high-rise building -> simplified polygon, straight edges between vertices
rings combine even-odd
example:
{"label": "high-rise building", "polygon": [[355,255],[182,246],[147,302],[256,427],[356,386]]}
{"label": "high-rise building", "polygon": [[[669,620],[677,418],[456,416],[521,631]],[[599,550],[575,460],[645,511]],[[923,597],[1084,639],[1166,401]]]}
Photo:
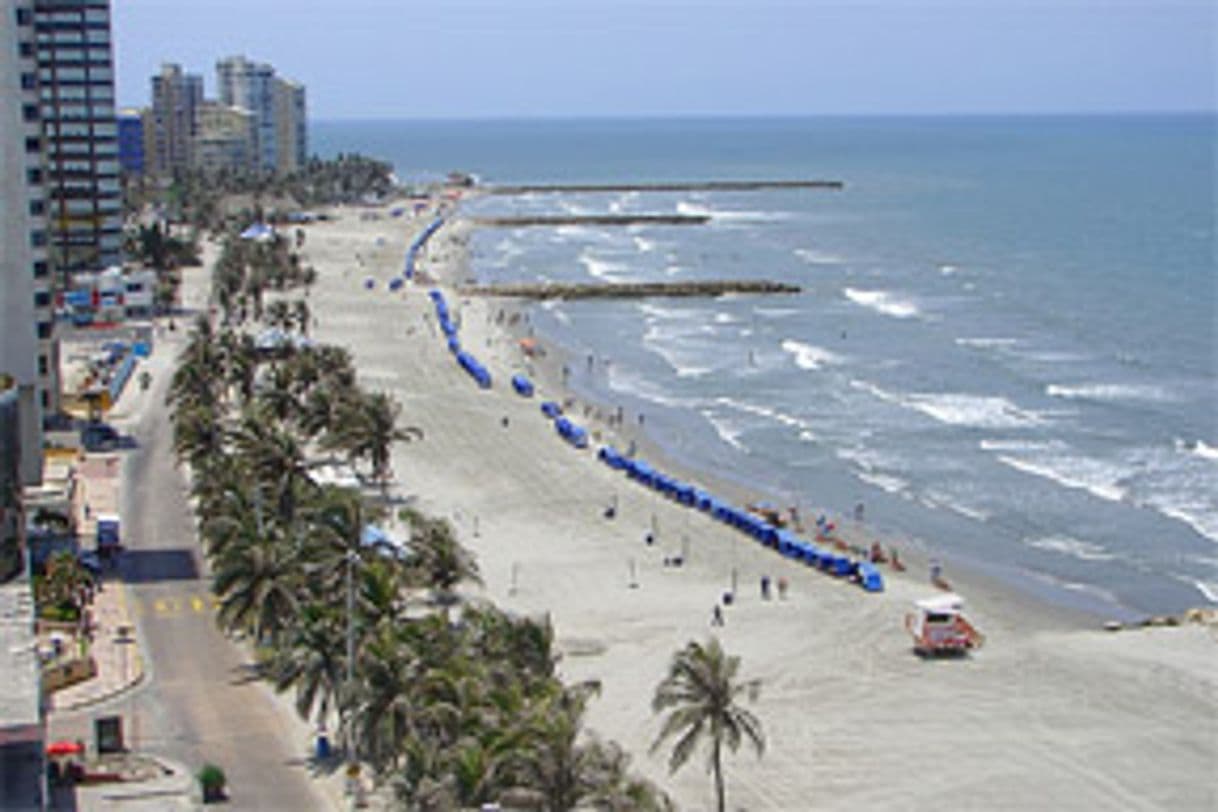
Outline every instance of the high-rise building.
{"label": "high-rise building", "polygon": [[142,108],[125,108],[117,113],[118,158],[121,171],[130,176],[140,176],[150,169],[145,148],[146,139],[144,125],[146,113]]}
{"label": "high-rise building", "polygon": [[34,18],[32,4],[18,0],[2,0],[0,19],[0,213],[0,347],[0,390],[15,389],[18,403],[21,456],[20,475],[25,483],[41,482],[41,412],[57,408],[57,364],[51,311],[50,276],[47,263],[46,198],[40,129]]}
{"label": "high-rise building", "polygon": [[228,171],[239,171],[249,169],[254,158],[255,131],[253,115],[247,109],[206,100],[199,108],[198,132],[195,138],[192,159],[194,168],[207,172]]}
{"label": "high-rise building", "polygon": [[305,89],[301,84],[277,77],[274,86],[275,108],[277,172],[281,174],[291,173],[303,166],[307,158],[307,122]]}
{"label": "high-rise building", "polygon": [[258,170],[273,172],[278,166],[275,115],[275,69],[268,64],[251,61],[240,55],[220,60],[217,64],[217,79],[219,100],[222,104],[244,108],[252,114],[254,123],[255,154],[252,166]]}
{"label": "high-rise building", "polygon": [[121,192],[119,187],[109,0],[33,0],[41,113],[45,142],[51,258],[57,272],[67,275],[80,270],[94,270],[121,262]]}
{"label": "high-rise building", "polygon": [[163,64],[160,74],[151,78],[151,108],[154,127],[152,138],[154,150],[151,160],[152,172],[159,174],[169,174],[187,168],[191,163],[190,153],[198,128],[198,110],[203,101],[203,81],[201,76],[183,72],[179,64]]}
{"label": "high-rise building", "polygon": [[303,163],[307,152],[306,91],[302,85],[276,76],[274,68],[268,64],[251,61],[242,56],[234,56],[218,61],[217,66],[218,97],[223,105],[243,107],[252,114],[254,125],[254,157],[252,168],[268,172],[291,172]]}

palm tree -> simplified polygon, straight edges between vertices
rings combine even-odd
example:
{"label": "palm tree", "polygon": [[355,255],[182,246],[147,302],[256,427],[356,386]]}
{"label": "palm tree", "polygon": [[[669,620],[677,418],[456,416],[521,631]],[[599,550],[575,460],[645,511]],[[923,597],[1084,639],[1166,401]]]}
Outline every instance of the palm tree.
{"label": "palm tree", "polygon": [[345,672],[342,640],[343,636],[342,618],[336,610],[316,603],[303,605],[299,616],[267,663],[267,670],[277,690],[281,692],[291,688],[295,688],[296,700],[295,707],[300,717],[307,720],[312,717],[324,724],[341,690]]}
{"label": "palm tree", "polygon": [[600,752],[596,743],[580,744],[583,718],[589,701],[600,689],[599,683],[587,682],[570,687],[557,687],[538,703],[525,722],[526,732],[512,759],[512,772],[526,787],[539,791],[544,798],[545,809],[549,812],[568,812],[600,791]]}
{"label": "palm tree", "polygon": [[669,712],[651,749],[654,753],[663,742],[675,735],[680,735],[669,758],[669,772],[674,772],[685,764],[704,737],[710,741],[709,767],[714,777],[718,811],[725,810],[725,794],[722,771],[722,750],[725,745],[734,753],[746,738],[760,756],[764,753],[765,741],[761,723],[752,713],[738,704],[738,698],[745,694],[754,701],[759,691],[760,681],[736,682],[736,676],[740,663],[739,657],[726,655],[716,638],[712,638],[704,645],[693,640],[673,656],[668,675],[657,687],[652,703],[654,713]]}
{"label": "palm tree", "polygon": [[371,462],[373,476],[385,487],[390,471],[390,455],[393,443],[399,441],[407,442],[422,438],[422,431],[416,427],[398,428],[396,422],[401,410],[399,405],[386,393],[374,393],[369,395],[359,395],[346,401],[340,411],[336,431],[328,435],[324,442],[325,447],[344,450],[351,460],[366,458]]}
{"label": "palm tree", "polygon": [[301,576],[295,553],[282,537],[270,532],[249,543],[234,545],[216,559],[213,577],[213,590],[220,600],[217,621],[228,631],[242,630],[250,632],[256,644],[274,644],[283,632],[292,625],[300,611]]}
{"label": "palm tree", "polygon": [[481,583],[479,570],[473,555],[456,540],[452,526],[446,520],[430,518],[412,509],[404,509],[398,515],[410,525],[409,545],[411,552],[413,565],[420,578],[443,600],[450,598],[453,588],[463,581]]}

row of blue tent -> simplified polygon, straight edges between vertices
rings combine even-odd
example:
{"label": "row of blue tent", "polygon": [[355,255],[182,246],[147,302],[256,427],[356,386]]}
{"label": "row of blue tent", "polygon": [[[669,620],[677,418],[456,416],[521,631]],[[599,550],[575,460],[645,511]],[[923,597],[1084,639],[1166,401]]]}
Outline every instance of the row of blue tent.
{"label": "row of blue tent", "polygon": [[483,388],[490,388],[492,381],[489,371],[469,352],[462,350],[458,336],[458,329],[452,318],[442,291],[433,288],[428,294],[433,302],[439,325],[446,338],[448,348],[462,367]]}
{"label": "row of blue tent", "polygon": [[760,517],[732,505],[699,488],[664,474],[643,461],[627,457],[609,445],[598,451],[598,458],[611,468],[624,471],[628,477],[684,505],[706,512],[714,518],[753,537],[761,544],[773,548],[786,557],[803,562],[833,575],[843,577],[856,577],[867,592],[883,591],[883,580],[878,570],[870,562],[862,562],[804,541],[788,531],[774,526]]}
{"label": "row of blue tent", "polygon": [[404,274],[405,279],[411,279],[414,275],[417,253],[437,230],[444,224],[443,218],[437,217],[417,235],[408,248],[405,259]]}

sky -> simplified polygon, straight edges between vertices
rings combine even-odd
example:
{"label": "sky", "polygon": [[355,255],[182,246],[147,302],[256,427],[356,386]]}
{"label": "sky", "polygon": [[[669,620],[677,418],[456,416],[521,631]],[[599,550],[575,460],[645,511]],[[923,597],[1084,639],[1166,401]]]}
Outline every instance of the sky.
{"label": "sky", "polygon": [[428,0],[112,0],[119,104],[134,107],[148,104],[149,78],[166,61],[203,75],[208,97],[215,95],[215,60],[236,53],[273,64],[280,74],[306,84],[311,119],[402,118],[1125,112],[1218,110],[1218,3],[1213,0]]}

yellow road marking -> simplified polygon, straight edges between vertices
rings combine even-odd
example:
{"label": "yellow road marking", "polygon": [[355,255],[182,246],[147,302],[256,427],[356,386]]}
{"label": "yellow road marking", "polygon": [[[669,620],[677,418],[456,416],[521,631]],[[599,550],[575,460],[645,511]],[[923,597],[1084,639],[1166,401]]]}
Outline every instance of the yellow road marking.
{"label": "yellow road marking", "polygon": [[197,596],[193,596],[191,599],[191,605],[193,610],[197,613],[204,611],[205,604],[203,600]]}

